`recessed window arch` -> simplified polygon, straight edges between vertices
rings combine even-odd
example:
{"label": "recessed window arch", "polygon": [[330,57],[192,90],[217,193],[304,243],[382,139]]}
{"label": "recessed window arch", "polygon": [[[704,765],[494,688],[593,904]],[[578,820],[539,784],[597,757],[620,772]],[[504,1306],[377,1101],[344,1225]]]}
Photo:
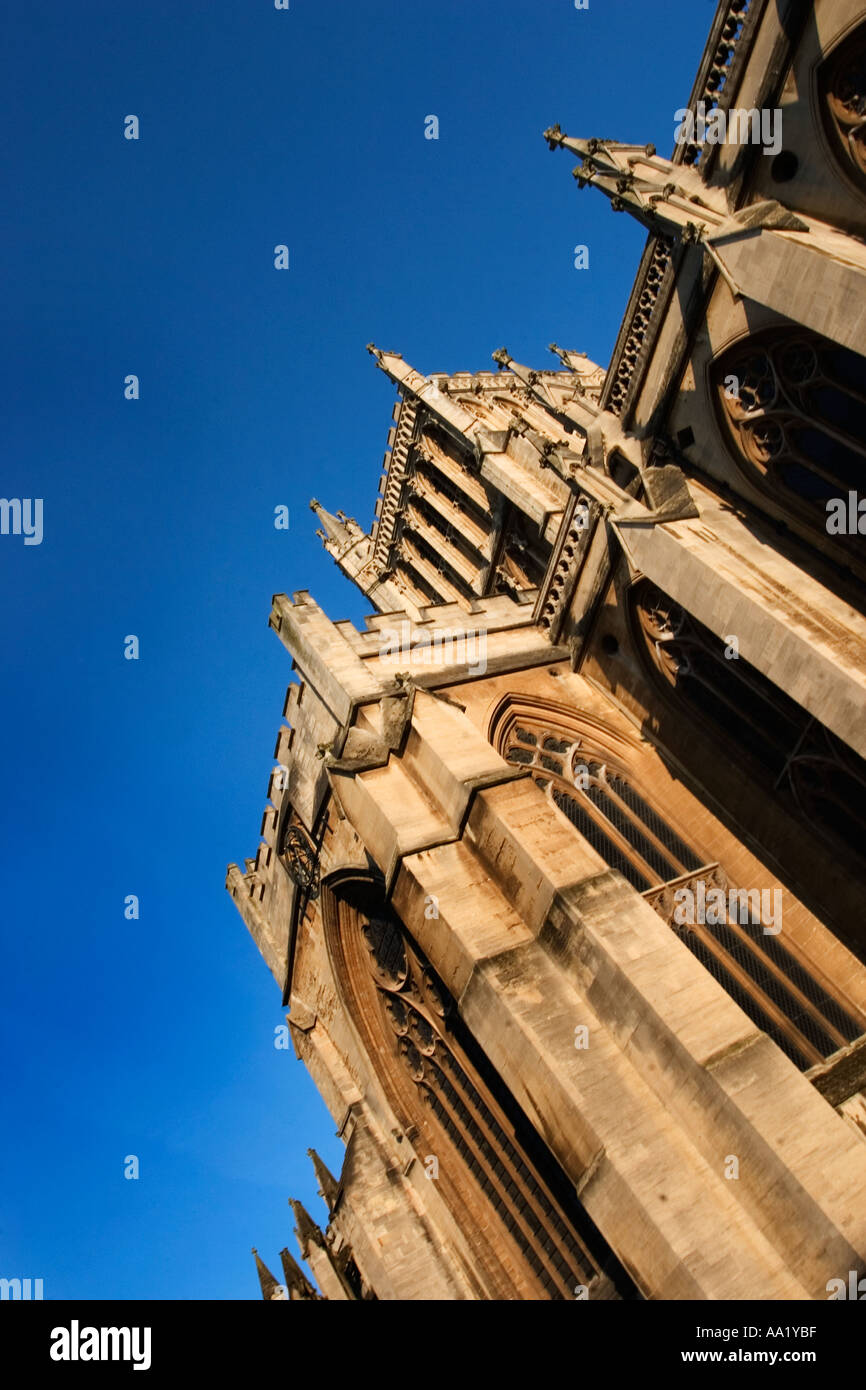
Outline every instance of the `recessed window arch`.
{"label": "recessed window arch", "polygon": [[650,581],[641,579],[630,591],[630,616],[640,654],[665,691],[687,707],[690,715],[727,743],[734,731],[739,746],[746,750],[758,771],[763,771],[767,788],[780,795],[811,829],[838,849],[843,845],[851,857],[865,868],[863,849],[866,844],[866,762],[743,657],[735,661],[725,659],[726,644]]}
{"label": "recessed window arch", "polygon": [[[714,399],[723,434],[739,468],[750,480],[810,526],[826,536],[827,501],[863,487],[866,476],[866,358],[799,326],[783,325],[736,342],[713,364],[711,375]],[[838,537],[842,545],[850,546],[852,538]]]}
{"label": "recessed window arch", "polygon": [[431,1154],[439,1160],[439,1191],[468,1239],[498,1298],[573,1299],[575,1284],[587,1285],[591,1298],[638,1297],[632,1282],[575,1195],[574,1188],[461,1019],[455,1001],[385,897],[384,882],[365,876],[348,875],[328,880],[321,889],[326,946],[343,1003],[402,1130],[401,1142],[422,1162]]}
{"label": "recessed window arch", "polygon": [[[508,762],[523,768],[610,867],[617,870],[643,896],[760,1029],[770,1035],[802,1071],[818,1064],[864,1033],[863,1020],[853,1017],[843,1000],[828,992],[798,952],[764,931],[763,904],[743,916],[740,889],[710,847],[698,845],[688,828],[677,823],[655,800],[633,771],[639,749],[596,718],[551,702],[509,697],[500,705],[491,724],[490,739]],[[719,888],[731,906],[719,922],[678,922],[677,891],[685,887],[698,894],[702,883],[704,894]]]}
{"label": "recessed window arch", "polygon": [[832,147],[843,170],[866,195],[866,24],[860,24],[830,53],[818,70],[817,85],[824,124]]}
{"label": "recessed window arch", "polygon": [[644,892],[700,868],[706,860],[688,845],[639,792],[623,764],[589,736],[567,729],[553,718],[543,719],[531,715],[513,721],[502,743],[504,757],[513,764],[526,767],[536,783],[566,815],[610,866],[616,868],[638,891]]}

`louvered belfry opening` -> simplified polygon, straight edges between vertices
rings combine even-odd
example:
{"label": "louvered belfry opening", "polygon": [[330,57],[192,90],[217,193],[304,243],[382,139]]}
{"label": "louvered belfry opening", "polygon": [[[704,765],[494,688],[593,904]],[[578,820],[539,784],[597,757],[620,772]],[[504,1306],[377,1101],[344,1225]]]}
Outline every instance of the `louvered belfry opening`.
{"label": "louvered belfry opening", "polygon": [[[687,830],[672,823],[636,783],[624,761],[614,757],[590,732],[569,728],[567,714],[559,721],[549,714],[538,718],[522,711],[505,725],[498,741],[505,759],[526,769],[538,785],[610,867],[618,871],[654,907],[680,939],[760,1029],[768,1034],[802,1071],[821,1063],[863,1034],[862,1024],[820,983],[792,944],[783,945],[777,934],[765,931],[764,903],[759,890],[773,885],[737,885],[713,856],[690,844]],[[688,889],[700,903],[715,889],[717,903],[724,895],[725,909],[707,912],[705,921],[682,922],[680,889]]]}

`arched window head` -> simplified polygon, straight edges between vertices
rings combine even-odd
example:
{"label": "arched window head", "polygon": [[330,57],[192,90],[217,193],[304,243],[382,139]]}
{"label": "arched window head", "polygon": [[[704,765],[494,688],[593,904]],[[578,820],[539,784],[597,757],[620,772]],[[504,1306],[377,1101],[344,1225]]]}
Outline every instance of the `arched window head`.
{"label": "arched window head", "polygon": [[641,893],[699,869],[706,860],[686,843],[637,789],[620,759],[612,758],[599,742],[549,721],[522,718],[512,724],[503,742],[503,756],[514,765],[526,767],[539,787],[545,791],[607,863],[621,874]]}
{"label": "arched window head", "polygon": [[454,998],[384,898],[384,887],[371,881],[323,888],[323,918],[327,947],[346,1007],[401,1128],[399,1142],[422,1163],[472,1245],[497,1297],[529,1296],[563,1300],[571,1298],[575,1283],[589,1287],[591,1297],[617,1297],[604,1268],[612,1271],[626,1297],[633,1293],[630,1280],[611,1259],[612,1253],[585,1212],[560,1166],[489,1062],[461,1018]]}
{"label": "arched window head", "polygon": [[[605,862],[637,890],[760,1029],[768,1034],[802,1070],[820,1062],[861,1035],[862,1021],[851,1016],[839,998],[816,979],[808,962],[764,930],[771,900],[738,888],[710,848],[700,849],[687,825],[677,825],[631,772],[637,751],[607,725],[567,708],[518,698],[503,703],[493,720],[490,739],[511,765],[523,768]],[[711,660],[700,649],[700,633],[691,627],[692,620],[648,585],[644,585],[644,632],[666,681],[674,686],[686,676],[706,692],[712,679]],[[704,900],[712,893],[725,905],[705,917],[682,915],[683,903]]]}
{"label": "arched window head", "polygon": [[866,469],[866,358],[802,328],[790,326],[753,336],[733,346],[713,366],[713,385],[722,428],[737,463],[749,479],[783,503],[800,518],[826,535],[827,502],[862,487]]}
{"label": "arched window head", "polygon": [[813,833],[828,839],[831,844],[844,843],[862,865],[866,826],[866,762],[744,658],[729,660],[727,644],[645,578],[631,590],[631,614],[645,658],[683,707],[725,746],[732,740],[753,758],[756,775],[764,775],[765,785],[797,811]]}
{"label": "arched window head", "polygon": [[852,177],[862,191],[866,194],[866,25],[861,25],[831,53],[819,70],[818,82],[825,126],[835,152],[845,172]]}

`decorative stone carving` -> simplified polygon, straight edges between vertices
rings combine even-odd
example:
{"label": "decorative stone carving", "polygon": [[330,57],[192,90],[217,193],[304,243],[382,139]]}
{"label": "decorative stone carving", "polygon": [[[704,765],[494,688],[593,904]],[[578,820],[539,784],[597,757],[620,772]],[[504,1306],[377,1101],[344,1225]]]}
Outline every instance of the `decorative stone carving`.
{"label": "decorative stone carving", "polygon": [[615,374],[604,404],[606,409],[619,416],[623,413],[631,380],[646,340],[655,307],[658,301],[666,271],[670,265],[673,248],[673,241],[664,237],[658,237],[650,260],[647,266],[639,296],[619,355]]}
{"label": "decorative stone carving", "polygon": [[312,840],[303,827],[295,823],[289,823],[283,837],[282,852],[288,873],[299,888],[312,897],[317,896],[319,883],[318,853]]}
{"label": "decorative stone carving", "polygon": [[458,1037],[460,1026],[455,1001],[416,947],[410,945],[398,922],[391,916],[364,919],[361,929],[369,954],[369,968],[379,996],[384,1020],[395,1036],[399,1056],[424,1105],[463,1157],[552,1299],[571,1299],[575,1283],[588,1287],[592,1298],[616,1296],[578,1235],[563,1218],[531,1164],[516,1142],[512,1118],[505,1117],[462,1051]]}
{"label": "decorative stone carving", "polygon": [[716,397],[733,455],[749,477],[779,496],[780,490],[824,532],[827,500],[861,484],[866,465],[866,359],[799,327],[751,338],[725,352],[714,368]]}
{"label": "decorative stone carving", "polygon": [[853,174],[862,189],[866,190],[866,26],[861,26],[840,45],[823,66],[818,80],[824,104],[826,122],[835,148],[848,173]]}
{"label": "decorative stone carving", "polygon": [[[731,0],[720,33],[718,42],[710,58],[699,76],[697,93],[692,106],[693,111],[701,101],[707,114],[719,104],[726,86],[739,42],[742,36],[747,18],[752,11],[762,8],[763,0]],[[690,142],[677,148],[675,159],[690,166],[700,162],[704,146],[696,142]]]}
{"label": "decorative stone carving", "polygon": [[[561,721],[552,713],[534,719],[523,711],[499,741],[506,760],[524,767],[600,856],[634,886],[760,1029],[770,1035],[802,1071],[822,1061],[860,1036],[861,1026],[848,1012],[843,998],[825,989],[807,960],[777,939],[775,913],[782,898],[777,889],[740,888],[718,862],[707,861],[642,789],[638,789],[625,762],[611,758],[598,739],[564,710]],[[658,595],[647,601],[647,626],[665,650],[663,670],[674,679],[688,658],[674,643],[687,647],[690,619]]]}

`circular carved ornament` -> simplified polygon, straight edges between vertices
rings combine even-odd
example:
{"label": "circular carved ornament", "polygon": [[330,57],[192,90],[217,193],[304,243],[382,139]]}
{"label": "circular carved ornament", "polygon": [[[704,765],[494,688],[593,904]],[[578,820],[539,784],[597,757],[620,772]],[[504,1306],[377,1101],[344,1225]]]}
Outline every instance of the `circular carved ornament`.
{"label": "circular carved ornament", "polygon": [[283,842],[283,853],[289,875],[298,887],[314,896],[318,892],[319,874],[318,856],[315,845],[305,830],[297,824],[290,824],[286,830]]}

